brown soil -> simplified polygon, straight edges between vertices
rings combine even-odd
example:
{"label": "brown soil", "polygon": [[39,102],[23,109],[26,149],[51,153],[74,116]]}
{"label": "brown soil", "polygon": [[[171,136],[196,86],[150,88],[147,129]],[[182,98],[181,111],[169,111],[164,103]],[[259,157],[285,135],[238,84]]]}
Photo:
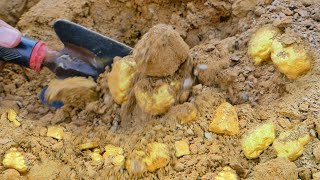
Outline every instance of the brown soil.
{"label": "brown soil", "polygon": [[0,19],[4,20],[6,22],[11,25],[15,25],[19,20],[20,16],[27,11],[33,6],[39,2],[41,0],[15,0],[9,1],[9,2],[5,0],[1,0],[0,3],[1,10],[0,15]]}
{"label": "brown soil", "polygon": [[[83,110],[69,105],[57,110],[42,105],[37,95],[55,76],[46,69],[37,74],[27,69],[8,64],[0,76],[0,109],[13,108],[18,114],[22,126],[15,128],[9,120],[0,120],[0,158],[1,162],[6,151],[14,146],[24,153],[30,168],[28,173],[19,175],[17,171],[5,168],[0,163],[0,179],[59,179],[127,179],[131,177],[147,179],[211,179],[227,165],[235,170],[240,179],[253,179],[287,163],[287,167],[278,171],[277,175],[290,172],[291,176],[298,174],[300,179],[311,179],[314,174],[319,173],[320,97],[320,55],[318,50],[320,46],[320,4],[318,0],[289,1],[267,0],[212,0],[196,1],[186,0],[182,1],[158,0],[136,1],[114,0],[40,0],[36,5],[34,1],[0,1],[0,8],[5,9],[12,6],[12,2],[19,3],[20,11],[0,11],[8,13],[0,18],[13,16],[15,20],[4,19],[14,24],[23,13],[16,26],[26,35],[46,41],[51,48],[58,49],[62,47],[51,27],[55,19],[61,18],[68,19],[123,42],[134,46],[151,27],[160,23],[171,24],[190,47],[190,62],[193,66],[193,76],[185,77],[183,64],[174,75],[164,78],[149,78],[150,87],[155,87],[161,83],[179,79],[184,86],[190,84],[191,88],[182,89],[181,96],[183,100],[176,99],[175,105],[169,113],[161,116],[149,116],[134,105],[129,111],[127,106],[114,103],[108,89],[106,81],[109,71],[102,73],[98,81],[99,100],[88,104]],[[247,53],[248,43],[253,32],[263,25],[270,23],[284,32],[295,35],[304,40],[311,50],[313,59],[312,68],[307,74],[295,80],[289,80],[268,61],[256,67]],[[240,140],[242,135],[258,125],[271,120],[276,124],[276,136],[287,129],[300,129],[301,123],[313,138],[305,147],[302,156],[292,163],[276,158],[276,154],[271,145],[256,159],[248,160],[241,151]],[[89,150],[81,151],[77,148],[81,143],[97,142],[101,151],[108,144],[123,147],[125,157],[131,157],[133,151],[146,149],[147,144],[154,142],[166,143],[170,150],[170,162],[166,167],[153,172],[131,174],[124,168],[116,167],[106,162],[95,162],[90,159]],[[241,134],[234,136],[219,135],[209,132],[208,128],[218,106],[226,101],[234,105],[237,110]],[[194,104],[198,111],[196,120],[182,125],[175,118],[171,118],[170,113],[175,113],[184,101]],[[176,159],[174,152],[174,142],[182,139],[190,144],[190,154]],[[58,140],[45,136],[49,125],[63,126],[64,134],[63,140]],[[122,118],[123,112],[130,112],[130,118]],[[190,83],[184,83],[186,78],[190,78]]]}

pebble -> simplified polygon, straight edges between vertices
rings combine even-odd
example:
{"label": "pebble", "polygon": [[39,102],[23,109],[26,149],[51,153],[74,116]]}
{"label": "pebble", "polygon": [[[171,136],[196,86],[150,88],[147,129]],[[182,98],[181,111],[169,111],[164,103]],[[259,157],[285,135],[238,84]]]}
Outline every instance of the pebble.
{"label": "pebble", "polygon": [[178,163],[175,164],[174,169],[176,171],[180,172],[184,170],[184,164],[178,162]]}
{"label": "pebble", "polygon": [[53,151],[57,151],[63,148],[63,141],[61,141],[57,143],[53,145],[52,144],[52,149]]}
{"label": "pebble", "polygon": [[205,132],[204,134],[205,138],[209,140],[212,139],[212,134],[209,132]]}
{"label": "pebble", "polygon": [[196,144],[191,144],[190,146],[190,150],[191,154],[197,154],[198,152],[198,148]]}

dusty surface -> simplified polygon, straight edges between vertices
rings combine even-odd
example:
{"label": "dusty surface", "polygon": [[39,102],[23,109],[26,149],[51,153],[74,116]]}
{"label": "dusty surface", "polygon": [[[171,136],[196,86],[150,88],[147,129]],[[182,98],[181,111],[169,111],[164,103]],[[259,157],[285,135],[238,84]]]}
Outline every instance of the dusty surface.
{"label": "dusty surface", "polygon": [[[24,174],[6,168],[0,163],[0,179],[15,177],[23,179],[77,179],[81,178],[98,179],[112,178],[127,179],[132,176],[147,179],[200,179],[212,179],[226,166],[231,167],[241,179],[252,179],[259,168],[278,166],[277,155],[271,145],[256,159],[248,160],[242,152],[240,142],[242,136],[256,126],[267,121],[273,121],[276,127],[276,138],[283,131],[294,129],[303,122],[307,125],[311,140],[304,148],[302,155],[293,162],[297,168],[291,168],[293,174],[298,174],[300,179],[317,178],[320,170],[319,160],[320,98],[320,81],[319,77],[320,61],[319,51],[320,45],[320,8],[318,0],[289,1],[253,0],[234,0],[178,1],[160,0],[136,1],[93,0],[58,1],[42,0],[22,15],[17,27],[25,34],[48,42],[51,47],[57,49],[62,47],[50,26],[54,20],[60,18],[68,19],[133,46],[154,24],[163,23],[172,25],[191,48],[189,52],[193,66],[193,75],[191,79],[191,89],[181,92],[184,97],[181,101],[194,104],[198,111],[196,119],[183,125],[178,120],[167,114],[155,117],[148,115],[137,108],[125,110],[129,106],[114,104],[106,82],[108,71],[102,74],[98,82],[99,100],[88,104],[84,110],[68,106],[57,110],[47,107],[40,103],[38,96],[42,88],[48,84],[55,77],[45,69],[39,74],[9,64],[0,75],[0,107],[3,111],[8,108],[14,109],[18,114],[21,126],[15,128],[10,121],[0,118],[0,159],[2,163],[5,152],[13,147],[24,153],[29,170]],[[313,58],[311,70],[305,75],[295,80],[290,80],[276,69],[269,61],[256,66],[247,53],[250,37],[258,28],[268,23],[278,27],[284,32],[298,35],[309,46]],[[157,142],[166,144],[169,149],[170,160],[167,166],[152,172],[140,172],[132,174],[125,168],[115,166],[106,161],[93,161],[90,157],[91,150],[80,151],[77,146],[89,142],[96,142],[101,152],[108,143],[124,148],[124,157],[131,158],[134,151],[145,150],[149,143]],[[234,136],[220,135],[209,132],[208,128],[218,106],[226,101],[235,106],[238,116],[240,133]],[[178,79],[184,85],[183,67],[171,77],[157,79],[148,79],[152,87]],[[174,148],[175,142],[182,140],[188,142],[191,154],[176,158]],[[52,125],[58,125],[64,129],[64,137],[61,141],[47,136],[47,128]],[[178,97],[171,109],[177,112],[177,106],[183,108]],[[123,112],[130,112],[130,118],[122,118]],[[11,5],[1,2],[1,8]]]}
{"label": "dusty surface", "polygon": [[0,3],[1,10],[0,13],[0,19],[4,20],[5,21],[9,24],[11,25],[15,25],[19,20],[20,16],[27,11],[33,6],[39,2],[41,0],[15,0],[9,1],[9,2],[5,0],[1,0]]}
{"label": "dusty surface", "polygon": [[294,163],[291,162],[285,158],[278,158],[269,161],[265,163],[262,163],[258,165],[254,168],[254,179],[259,180],[264,180],[262,179],[270,180],[274,179],[291,180],[296,180],[298,177],[298,173],[297,168]]}

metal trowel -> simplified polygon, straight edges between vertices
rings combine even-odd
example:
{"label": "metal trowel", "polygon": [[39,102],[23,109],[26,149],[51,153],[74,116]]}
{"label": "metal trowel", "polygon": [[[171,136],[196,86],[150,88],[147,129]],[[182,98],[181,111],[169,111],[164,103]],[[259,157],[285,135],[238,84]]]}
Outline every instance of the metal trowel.
{"label": "metal trowel", "polygon": [[61,41],[64,44],[64,48],[60,51],[53,51],[48,48],[44,42],[30,39],[26,37],[22,37],[21,42],[16,48],[6,48],[0,47],[0,60],[28,67],[38,72],[43,67],[47,67],[59,77],[57,78],[64,78],[74,76],[80,76],[91,77],[95,79],[104,71],[105,67],[111,65],[114,57],[118,56],[122,57],[128,55],[132,50],[132,48],[124,44],[95,32],[87,28],[66,20],[58,20],[54,23],[53,28]]}

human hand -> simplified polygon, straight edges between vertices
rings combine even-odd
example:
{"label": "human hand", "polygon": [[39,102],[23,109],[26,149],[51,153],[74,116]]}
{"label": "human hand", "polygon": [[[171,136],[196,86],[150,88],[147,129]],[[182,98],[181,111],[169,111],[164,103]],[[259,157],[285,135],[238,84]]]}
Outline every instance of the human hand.
{"label": "human hand", "polygon": [[[21,40],[21,36],[22,36],[20,32],[16,29],[12,27],[6,23],[4,21],[0,20],[0,46],[8,48],[13,48],[17,46],[20,42]],[[5,62],[0,60],[0,73],[4,67],[5,63]]]}

